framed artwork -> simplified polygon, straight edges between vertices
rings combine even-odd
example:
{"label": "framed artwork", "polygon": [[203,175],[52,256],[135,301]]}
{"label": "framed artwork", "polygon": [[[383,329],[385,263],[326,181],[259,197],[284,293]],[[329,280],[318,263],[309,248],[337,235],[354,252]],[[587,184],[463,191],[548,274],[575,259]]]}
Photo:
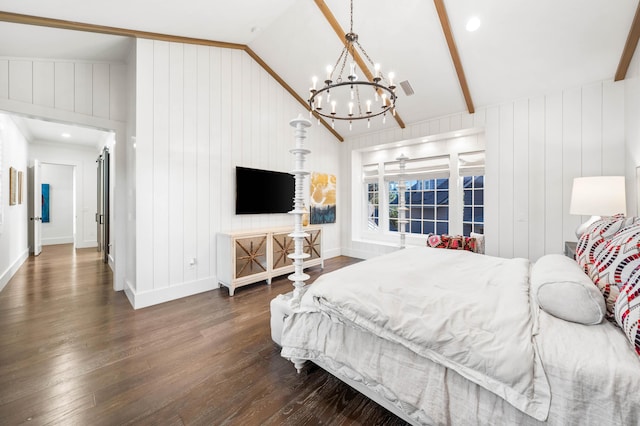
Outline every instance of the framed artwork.
{"label": "framed artwork", "polygon": [[43,223],[50,223],[50,184],[41,184],[42,190],[41,188],[42,206],[42,215],[41,215]]}
{"label": "framed artwork", "polygon": [[9,173],[9,184],[10,188],[9,199],[9,205],[15,205],[16,203],[17,181],[17,172],[15,168],[11,167],[10,166]]}
{"label": "framed artwork", "polygon": [[310,223],[315,224],[336,223],[336,179],[335,175],[312,172],[311,174],[310,187]]}
{"label": "framed artwork", "polygon": [[23,173],[22,171],[18,171],[18,190],[17,188],[18,193],[17,196],[18,200],[18,204],[22,204],[23,202]]}

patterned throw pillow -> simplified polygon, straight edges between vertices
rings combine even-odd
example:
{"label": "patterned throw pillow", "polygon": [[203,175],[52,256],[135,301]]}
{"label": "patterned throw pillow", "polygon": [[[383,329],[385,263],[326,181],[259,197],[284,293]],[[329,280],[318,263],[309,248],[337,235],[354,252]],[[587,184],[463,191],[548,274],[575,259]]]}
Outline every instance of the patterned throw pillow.
{"label": "patterned throw pillow", "polygon": [[595,253],[605,242],[609,238],[615,234],[620,229],[624,226],[626,219],[622,214],[610,217],[605,217],[593,223],[581,237],[578,242],[576,248],[576,260],[587,275],[592,276],[592,271],[595,257]]}
{"label": "patterned throw pillow", "polygon": [[631,282],[624,285],[615,303],[615,319],[617,323],[622,329],[634,348],[637,354],[640,355],[640,332],[639,328],[640,320],[640,268],[635,268],[635,285]]}
{"label": "patterned throw pillow", "polygon": [[451,249],[466,250],[468,251],[477,252],[477,243],[475,238],[463,236],[454,236],[443,234],[444,235],[428,234],[426,245],[429,247]]}
{"label": "patterned throw pillow", "polygon": [[601,291],[605,298],[608,316],[613,318],[616,301],[622,288],[626,286],[634,287],[640,283],[640,221],[636,218],[631,218],[622,221],[616,233],[593,249],[593,263],[590,268],[589,274],[591,278]]}

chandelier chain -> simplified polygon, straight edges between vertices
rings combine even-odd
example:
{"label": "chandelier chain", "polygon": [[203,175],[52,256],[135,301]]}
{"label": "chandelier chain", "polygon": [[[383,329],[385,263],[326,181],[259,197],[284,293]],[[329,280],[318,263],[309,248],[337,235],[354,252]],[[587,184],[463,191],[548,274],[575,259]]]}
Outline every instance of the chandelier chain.
{"label": "chandelier chain", "polygon": [[342,79],[342,76],[346,63],[348,56],[347,52],[347,48],[345,47],[338,58],[329,79],[332,80],[334,72],[337,70],[338,66],[342,62],[339,73],[338,72],[337,77],[336,81],[341,83]]}
{"label": "chandelier chain", "polygon": [[350,5],[350,32],[353,33],[353,0],[351,0]]}
{"label": "chandelier chain", "polygon": [[358,41],[356,41],[356,43],[359,48],[368,61],[369,61],[370,65],[374,66],[375,65],[373,61],[369,56],[366,51]]}

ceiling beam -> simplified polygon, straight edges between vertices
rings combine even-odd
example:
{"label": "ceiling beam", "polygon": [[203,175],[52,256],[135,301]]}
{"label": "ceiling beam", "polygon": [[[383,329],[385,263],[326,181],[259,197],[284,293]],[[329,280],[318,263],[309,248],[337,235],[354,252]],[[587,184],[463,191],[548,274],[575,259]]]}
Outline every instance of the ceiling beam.
{"label": "ceiling beam", "polygon": [[[246,45],[245,52],[250,56],[282,86],[285,90],[308,110],[311,111],[309,103],[302,98],[274,71],[251,49]],[[342,143],[345,139],[330,125],[321,117],[315,112],[313,112],[314,117],[320,120],[320,123]]]}
{"label": "ceiling beam", "polygon": [[624,80],[640,38],[640,1],[639,3],[623,50],[615,76],[614,81]]}
{"label": "ceiling beam", "polygon": [[[338,37],[346,47],[347,43],[345,37],[346,32],[342,28],[331,11],[323,0],[314,0],[316,4]],[[353,57],[356,62],[369,82],[373,82],[374,77],[367,65],[358,52],[354,49],[353,53]],[[397,111],[395,112],[394,117],[399,126],[403,129],[405,128],[405,124],[401,118]]]}
{"label": "ceiling beam", "polygon": [[[70,30],[91,32],[111,35],[171,42],[209,46],[232,49],[243,50],[251,57],[295,99],[307,110],[311,110],[308,102],[303,99],[270,67],[254,52],[247,45],[241,44],[178,36],[113,27],[70,21],[4,12],[0,12],[0,21]],[[341,142],[345,139],[338,133],[321,117],[314,113],[314,116],[319,119],[323,126]]]}
{"label": "ceiling beam", "polygon": [[241,44],[223,42],[194,38],[171,35],[113,27],[70,21],[4,12],[0,12],[0,21],[39,26],[70,30],[82,31],[127,37],[140,38],[172,42],[202,45],[234,49],[244,50],[246,46]]}
{"label": "ceiling beam", "polygon": [[455,41],[453,37],[449,20],[444,4],[444,0],[434,0],[435,5],[441,25],[450,53],[453,62],[468,111],[471,114],[475,112],[474,106],[468,86],[465,75]]}

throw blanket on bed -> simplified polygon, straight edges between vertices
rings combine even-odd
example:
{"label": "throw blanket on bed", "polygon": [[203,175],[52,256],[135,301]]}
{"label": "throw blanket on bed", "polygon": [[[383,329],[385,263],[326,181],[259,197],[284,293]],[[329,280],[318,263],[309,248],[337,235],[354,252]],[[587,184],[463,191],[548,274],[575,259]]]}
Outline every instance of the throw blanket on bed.
{"label": "throw blanket on bed", "polygon": [[532,313],[529,301],[529,262],[524,259],[503,259],[462,251],[427,248],[409,248],[353,265],[320,277],[308,288],[301,301],[300,311],[285,321],[283,336],[283,356],[290,357],[300,356],[300,336],[287,335],[295,326],[295,317],[306,312],[323,312],[333,320],[357,327],[399,344],[424,357],[456,371],[464,377],[493,392],[527,414],[539,420],[545,420],[549,412],[550,390],[535,346]]}

